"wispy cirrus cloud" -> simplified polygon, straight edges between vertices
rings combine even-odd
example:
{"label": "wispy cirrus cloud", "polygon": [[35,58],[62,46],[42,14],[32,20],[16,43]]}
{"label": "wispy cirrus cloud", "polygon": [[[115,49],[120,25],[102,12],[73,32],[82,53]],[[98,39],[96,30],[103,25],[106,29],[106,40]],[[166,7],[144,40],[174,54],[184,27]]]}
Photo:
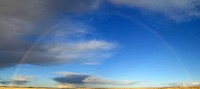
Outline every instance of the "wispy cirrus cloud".
{"label": "wispy cirrus cloud", "polygon": [[132,8],[136,8],[138,9],[147,11],[157,13],[162,14],[168,17],[169,17],[174,20],[184,20],[189,18],[190,17],[199,17],[200,15],[199,6],[200,8],[200,2],[197,0],[147,0],[149,1],[145,0],[110,0],[110,2],[116,5],[126,6]]}
{"label": "wispy cirrus cloud", "polygon": [[47,53],[51,55],[55,55],[54,57],[61,60],[65,59],[68,63],[72,62],[79,63],[79,62],[85,64],[91,63],[95,63],[103,59],[110,57],[112,55],[109,50],[111,50],[116,47],[115,46],[114,44],[106,42],[107,41],[95,40],[91,40],[87,41],[82,41],[73,43],[67,43],[52,45],[48,46],[48,50]]}
{"label": "wispy cirrus cloud", "polygon": [[[73,21],[70,22],[66,21],[68,22],[64,22],[64,24],[58,25],[58,29],[57,27],[52,29],[52,33],[51,31],[45,38],[41,40],[41,45],[38,47],[43,50],[42,52],[34,51],[30,52],[29,57],[28,56],[26,62],[34,62],[37,64],[47,64],[45,63],[54,64],[68,64],[72,63],[79,64],[97,64],[102,60],[108,58],[112,56],[112,50],[118,46],[114,43],[109,42],[104,40],[98,39],[97,39],[92,35],[94,34],[88,26],[80,22],[74,21],[77,23],[73,23]],[[41,58],[35,58],[35,55],[37,55]]]}
{"label": "wispy cirrus cloud", "polygon": [[94,84],[101,85],[112,85],[123,86],[130,85],[134,85],[140,82],[138,81],[125,81],[121,80],[123,81],[112,80],[100,77],[92,76],[90,77],[89,77],[84,80],[83,81],[88,84],[92,84],[96,85]]}
{"label": "wispy cirrus cloud", "polygon": [[63,76],[53,78],[53,80],[57,82],[61,85],[64,86],[64,85],[74,87],[78,87],[87,85],[88,86],[101,85],[99,86],[104,85],[114,85],[119,86],[134,85],[140,82],[136,81],[121,81],[113,80],[105,78],[92,75],[88,74],[75,73],[71,72],[57,72],[55,73]]}
{"label": "wispy cirrus cloud", "polygon": [[196,82],[198,81],[194,82],[196,81],[192,82],[184,82],[174,83],[168,84],[171,86],[200,86],[200,82]]}

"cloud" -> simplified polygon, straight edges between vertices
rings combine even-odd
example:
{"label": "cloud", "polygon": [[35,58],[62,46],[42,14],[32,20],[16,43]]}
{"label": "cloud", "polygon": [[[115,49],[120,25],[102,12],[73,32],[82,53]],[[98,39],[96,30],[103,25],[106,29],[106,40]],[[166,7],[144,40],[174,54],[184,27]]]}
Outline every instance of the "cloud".
{"label": "cloud", "polygon": [[[20,64],[22,59],[26,60],[21,62],[25,64],[40,65],[45,65],[70,63],[87,64],[97,64],[100,60],[108,58],[112,55],[112,51],[116,46],[115,44],[102,39],[96,39],[93,32],[91,31],[92,27],[88,26],[88,25],[81,22],[81,21],[66,17],[62,17],[64,13],[76,14],[80,14],[84,13],[98,9],[101,2],[98,0],[88,0],[84,1],[80,0],[58,0],[60,1],[54,0],[35,0],[31,1],[23,0],[0,0],[0,28],[1,26],[0,33],[0,61],[2,61],[0,64],[0,68],[3,68],[16,65],[16,64]],[[62,18],[60,19],[55,19],[56,18]]]}
{"label": "cloud", "polygon": [[85,82],[83,80],[87,78],[89,76],[87,75],[68,75],[70,76],[60,77],[54,78],[54,80],[60,83],[65,84],[65,83],[68,84],[82,84]]}
{"label": "cloud", "polygon": [[55,28],[51,30],[54,30],[44,37],[41,41],[39,47],[36,47],[36,50],[32,50],[27,58],[26,63],[36,64],[71,64],[69,63],[78,64],[87,64],[98,63],[103,59],[109,58],[112,54],[112,50],[116,47],[116,44],[102,40],[93,38],[93,34],[88,26],[80,22],[67,22],[69,21],[65,22],[63,23],[65,24],[59,25]]}
{"label": "cloud", "polygon": [[69,87],[70,85],[70,87],[74,86],[75,87],[80,86],[78,87],[82,86],[86,86],[99,85],[121,85],[119,86],[132,85],[139,83],[135,81],[134,82],[132,81],[120,81],[112,80],[100,77],[94,76],[95,75],[83,74],[79,73],[67,72],[56,72],[56,74],[59,74],[64,76],[58,77],[53,78],[53,80],[59,83],[63,86],[65,85]]}
{"label": "cloud", "polygon": [[[80,64],[94,64],[98,63],[103,59],[109,58],[112,54],[112,49],[116,48],[116,44],[102,40],[94,38],[93,34],[88,26],[78,21],[72,22],[74,21],[64,21],[64,23],[60,24],[59,23],[54,26],[48,29],[50,29],[50,30],[43,34],[39,34],[38,39],[40,39],[32,42],[28,42],[30,38],[34,37],[34,35],[30,33],[26,34],[21,33],[21,31],[13,30],[17,32],[14,32],[9,38],[10,35],[6,35],[1,37],[3,39],[0,41],[5,41],[5,43],[3,43],[0,46],[3,50],[0,51],[0,57],[3,62],[0,63],[0,67],[4,67],[11,66],[17,64],[24,58],[26,60],[22,62],[24,63],[37,65],[50,64],[67,64],[71,63]],[[8,32],[5,34],[9,34],[11,33],[7,31],[2,31],[4,32]],[[22,36],[25,35],[27,36]],[[34,43],[36,42],[37,44]]]}
{"label": "cloud", "polygon": [[[62,44],[52,45],[48,46],[48,54],[57,54],[54,57],[58,59],[67,59],[65,60],[69,62],[67,63],[74,62],[79,62],[87,64],[88,63],[94,63],[99,60],[107,58],[112,55],[109,52],[109,50],[113,49],[114,47],[114,45],[105,41],[97,40],[90,40],[88,41],[84,41],[72,43],[64,44],[66,43]],[[107,51],[108,49],[108,52],[105,51]],[[76,60],[78,61],[73,61]]]}
{"label": "cloud", "polygon": [[133,81],[135,82],[131,81],[120,81],[112,80],[100,77],[90,76],[92,77],[89,77],[84,80],[83,81],[88,84],[92,84],[105,85],[117,85],[121,86],[122,84],[122,86],[127,85],[134,85],[138,83],[138,81]]}
{"label": "cloud", "polygon": [[168,85],[172,86],[200,86],[200,82],[184,82],[180,83],[172,83]]}
{"label": "cloud", "polygon": [[[81,13],[86,12],[97,9],[99,6],[101,2],[100,0],[88,0],[84,1],[80,0],[61,0],[59,1],[55,0],[51,0],[51,5],[53,5],[52,8],[56,10],[55,11],[69,12],[72,13]],[[49,0],[45,0],[47,1]]]}
{"label": "cloud", "polygon": [[10,0],[0,0],[0,7],[1,5],[0,11],[0,15],[3,16],[11,18],[17,18],[21,20],[32,21],[43,19],[50,16],[54,15],[58,13],[82,13],[97,9],[100,3],[100,1],[98,0],[88,0],[84,1],[80,0],[58,0],[60,1],[54,0],[35,0],[31,1],[23,0],[14,0],[16,1]]}
{"label": "cloud", "polygon": [[10,81],[2,80],[0,78],[0,84],[7,85],[11,82]]}
{"label": "cloud", "polygon": [[10,80],[0,80],[0,84],[6,85],[11,84],[20,85],[24,85],[34,80],[35,79],[37,78],[34,76],[20,75],[16,75]]}
{"label": "cloud", "polygon": [[[55,74],[67,76],[74,75],[80,75],[80,73],[70,72],[55,72]],[[83,75],[82,73],[81,75]]]}
{"label": "cloud", "polygon": [[30,82],[36,78],[35,76],[19,75],[15,75],[12,79],[11,83],[12,82],[14,84],[19,85],[23,85],[28,83],[29,82]]}
{"label": "cloud", "polygon": [[187,18],[188,17],[199,17],[200,15],[199,9],[200,3],[198,0],[147,0],[149,1],[143,0],[110,0],[110,2],[116,5],[126,6],[131,8],[135,8],[144,10],[161,14],[165,15],[175,20],[183,20]]}

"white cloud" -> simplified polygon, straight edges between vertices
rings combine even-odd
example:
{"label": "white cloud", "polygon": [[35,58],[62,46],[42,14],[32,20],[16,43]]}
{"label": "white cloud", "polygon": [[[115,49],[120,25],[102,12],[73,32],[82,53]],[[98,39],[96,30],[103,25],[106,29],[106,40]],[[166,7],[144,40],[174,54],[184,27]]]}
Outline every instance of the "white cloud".
{"label": "white cloud", "polygon": [[[39,65],[46,64],[81,64],[94,65],[98,64],[103,60],[112,56],[114,50],[117,46],[116,44],[102,39],[97,39],[94,35],[93,28],[77,20],[69,20],[69,19],[66,21],[62,21],[64,22],[57,23],[50,28],[49,27],[50,30],[43,34],[40,35],[42,35],[39,41],[33,47],[24,59],[25,59],[24,63],[31,64]],[[12,54],[18,55],[19,54],[23,54],[23,52],[19,51],[16,53],[12,52]]]}
{"label": "white cloud", "polygon": [[[50,55],[50,58],[55,58],[51,60],[55,62],[53,63],[74,63],[89,64],[93,64],[91,65],[97,64],[102,60],[111,57],[113,54],[113,50],[118,46],[114,43],[112,43],[104,40],[98,39],[93,35],[96,33],[92,32],[92,28],[87,25],[77,21],[67,21],[63,24],[59,25],[55,28],[54,27],[53,31],[44,38],[42,42],[43,42],[43,46],[42,47],[45,51],[37,55]],[[31,51],[30,55],[35,53]]]}
{"label": "white cloud", "polygon": [[80,73],[70,72],[55,72],[55,74],[64,75],[65,76],[76,75],[80,75]]}
{"label": "white cloud", "polygon": [[87,84],[91,84],[104,85],[124,85],[122,86],[129,85],[133,85],[139,82],[127,81],[122,81],[112,80],[100,77],[91,76],[82,81],[85,82]]}
{"label": "white cloud", "polygon": [[35,78],[35,76],[31,76],[19,75],[14,75],[14,78],[13,76],[12,80],[17,81],[24,81],[31,80]]}
{"label": "white cloud", "polygon": [[196,0],[110,0],[112,4],[113,3],[117,5],[121,5],[129,7],[134,8],[142,9],[148,11],[162,14],[167,16],[175,20],[180,20],[184,19],[189,16],[189,17],[194,16],[198,16],[200,15],[199,10],[200,1]]}
{"label": "white cloud", "polygon": [[83,42],[73,45],[77,47],[75,48],[74,46],[74,50],[75,49],[78,51],[92,50],[103,49],[101,50],[106,50],[113,49],[115,46],[112,44],[105,41],[97,40],[93,40],[89,41]]}
{"label": "white cloud", "polygon": [[23,85],[34,80],[36,77],[34,76],[20,75],[14,75],[14,77],[12,79],[11,83],[19,85]]}
{"label": "white cloud", "polygon": [[47,52],[48,54],[53,55],[54,55],[55,58],[62,59],[67,61],[68,59],[68,61],[73,60],[71,61],[75,60],[78,60],[83,62],[84,63],[91,62],[99,59],[103,59],[107,58],[111,56],[111,53],[109,53],[109,50],[111,50],[115,47],[114,44],[104,41],[98,40],[91,40],[89,41],[82,41],[74,43],[70,43],[70,42],[58,44],[49,46]]}
{"label": "white cloud", "polygon": [[200,82],[183,82],[181,83],[172,83],[168,85],[175,86],[200,86]]}

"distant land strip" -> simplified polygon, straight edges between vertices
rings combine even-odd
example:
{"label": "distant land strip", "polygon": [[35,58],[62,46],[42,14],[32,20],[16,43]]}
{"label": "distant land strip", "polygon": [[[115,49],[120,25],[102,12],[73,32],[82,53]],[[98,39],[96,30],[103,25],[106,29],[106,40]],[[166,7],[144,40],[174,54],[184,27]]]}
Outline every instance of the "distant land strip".
{"label": "distant land strip", "polygon": [[86,87],[82,88],[54,88],[40,87],[16,87],[4,86],[0,86],[0,89],[200,89],[200,86],[185,87],[159,87],[151,88],[153,87],[149,88],[84,88]]}

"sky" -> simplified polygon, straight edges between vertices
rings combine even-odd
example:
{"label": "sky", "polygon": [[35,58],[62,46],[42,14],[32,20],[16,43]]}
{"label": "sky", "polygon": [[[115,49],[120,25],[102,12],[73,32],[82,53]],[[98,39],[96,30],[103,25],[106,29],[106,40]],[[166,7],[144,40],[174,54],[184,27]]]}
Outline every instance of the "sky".
{"label": "sky", "polygon": [[17,86],[40,87],[153,87],[176,86],[200,86],[200,38],[200,0],[113,0],[30,0],[0,0],[0,86]]}

